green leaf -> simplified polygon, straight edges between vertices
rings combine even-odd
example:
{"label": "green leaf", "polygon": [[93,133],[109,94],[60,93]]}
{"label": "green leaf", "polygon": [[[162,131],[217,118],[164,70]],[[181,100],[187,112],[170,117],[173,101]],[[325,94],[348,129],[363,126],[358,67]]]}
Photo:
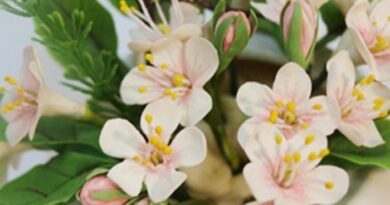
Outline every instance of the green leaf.
{"label": "green leaf", "polygon": [[373,148],[357,147],[344,136],[340,133],[335,134],[335,135],[330,137],[329,147],[331,151],[331,156],[337,158],[341,159],[360,166],[376,166],[388,169],[390,169],[390,120],[377,120],[376,123],[377,127],[386,143],[383,145]]}
{"label": "green leaf", "polygon": [[226,4],[225,0],[220,0],[214,10],[213,16],[212,19],[212,26],[213,30],[214,30],[217,24],[219,18],[225,13],[226,9]]}
{"label": "green leaf", "polygon": [[115,189],[111,189],[111,190],[102,191],[94,192],[92,195],[92,199],[98,201],[106,201],[118,199],[129,198],[129,196],[123,192],[119,190]]}
{"label": "green leaf", "polygon": [[116,163],[114,160],[104,159],[95,156],[72,152],[67,152],[51,160],[48,164],[39,166],[13,181],[8,184],[0,190],[0,205],[45,205],[66,204],[75,198],[75,195],[85,182],[86,181],[86,177],[95,167],[102,166],[109,167]]}

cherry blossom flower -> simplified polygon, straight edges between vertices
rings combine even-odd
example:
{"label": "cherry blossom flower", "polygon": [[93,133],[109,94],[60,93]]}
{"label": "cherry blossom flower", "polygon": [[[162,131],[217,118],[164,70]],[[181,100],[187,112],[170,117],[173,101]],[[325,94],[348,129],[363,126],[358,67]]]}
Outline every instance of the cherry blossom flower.
{"label": "cherry blossom flower", "polygon": [[[252,2],[251,4],[253,8],[254,8],[261,13],[264,17],[277,24],[281,24],[281,18],[282,12],[286,5],[289,1],[287,0],[266,0],[266,3],[262,3]],[[306,1],[306,2],[311,4],[312,5],[316,8],[320,8],[323,4],[327,2],[327,0],[291,0],[291,2]]]}
{"label": "cherry blossom flower", "polygon": [[121,119],[117,119],[109,120],[104,126],[100,138],[100,145],[103,151],[108,155],[118,158],[124,158],[125,160],[111,169],[107,176],[116,183],[125,192],[131,196],[137,196],[140,192],[144,182],[150,198],[155,203],[164,201],[184,182],[187,177],[185,173],[175,170],[180,167],[189,167],[194,166],[202,162],[206,155],[206,140],[204,135],[197,127],[188,127],[181,130],[171,142],[171,135],[179,124],[180,116],[174,103],[167,101],[158,101],[145,108],[141,120],[141,127],[147,139],[147,142],[134,126],[125,120]]}
{"label": "cherry blossom flower", "polygon": [[347,192],[349,185],[349,178],[347,173],[343,170],[334,166],[322,165],[318,166],[320,161],[330,153],[327,147],[327,138],[319,132],[307,130],[298,134],[289,140],[274,126],[267,124],[258,125],[258,131],[256,136],[243,146],[251,162],[245,166],[243,172],[247,182],[256,200],[253,204],[294,205],[327,204],[332,204],[338,202]]}
{"label": "cherry blossom flower", "polygon": [[129,7],[125,0],[120,0],[120,9],[136,23],[138,29],[131,29],[130,34],[133,40],[129,45],[130,48],[137,52],[147,51],[155,47],[166,46],[168,38],[175,38],[181,40],[185,40],[193,36],[201,36],[202,30],[203,16],[198,8],[189,3],[184,2],[180,2],[177,0],[171,0],[171,5],[169,11],[169,17],[165,15],[159,2],[159,0],[153,0],[159,18],[161,22],[157,22],[153,20],[143,0],[138,0],[141,11],[138,10],[134,7]]}
{"label": "cherry blossom flower", "polygon": [[356,85],[355,84],[356,77],[355,74],[355,69],[351,59],[346,51],[341,51],[329,61],[327,67],[329,73],[328,77],[327,94],[330,99],[330,110],[334,117],[340,131],[356,145],[361,146],[374,147],[384,143],[382,138],[373,121],[374,119],[387,117],[390,106],[390,91],[386,86],[379,82],[376,82],[374,76],[370,75],[364,78]]}
{"label": "cherry blossom flower", "polygon": [[272,89],[265,85],[254,82],[248,82],[241,86],[237,95],[237,104],[242,111],[251,118],[244,122],[238,132],[238,139],[241,144],[250,138],[258,126],[263,123],[269,123],[279,128],[288,139],[292,138],[299,131],[311,128],[321,131],[325,135],[331,134],[335,129],[335,124],[331,116],[328,111],[328,100],[326,96],[319,96],[309,99],[312,87],[310,78],[306,72],[295,63],[288,63],[279,70],[276,76]]}
{"label": "cherry blossom flower", "polygon": [[10,88],[6,88],[0,85],[0,91],[5,93],[4,94],[1,104],[3,118],[7,121],[8,125],[6,131],[7,142],[11,145],[15,145],[23,139],[28,134],[31,141],[33,138],[37,124],[41,116],[47,116],[60,115],[69,116],[77,118],[82,118],[87,111],[85,106],[71,100],[52,90],[45,85],[43,77],[43,73],[40,61],[33,47],[27,47],[24,52],[24,62],[21,71],[21,78],[20,83],[14,78],[10,76],[5,77],[5,81],[9,84]]}
{"label": "cherry blossom flower", "polygon": [[101,200],[101,201],[93,199],[93,193],[97,192],[113,190],[118,190],[119,188],[115,183],[110,180],[107,176],[101,175],[88,180],[84,185],[80,192],[79,196],[80,202],[84,205],[123,205],[130,199],[126,198],[120,198],[112,200]]}
{"label": "cherry blossom flower", "polygon": [[184,126],[197,124],[211,109],[212,105],[212,100],[210,96],[203,88],[205,84],[216,72],[219,62],[217,51],[210,42],[205,39],[198,37],[193,37],[184,43],[177,40],[171,40],[169,44],[165,47],[160,49],[152,49],[151,53],[146,54],[146,59],[150,62],[151,66],[141,64],[136,68],[132,69],[122,82],[120,90],[122,100],[129,105],[138,104],[147,104],[155,101],[168,99],[175,102],[178,106],[177,112],[182,112],[181,123]]}
{"label": "cherry blossom flower", "polygon": [[346,22],[351,32],[354,42],[356,48],[364,60],[370,67],[378,80],[390,80],[390,17],[389,11],[390,7],[390,0],[375,1],[370,5],[368,1],[364,0],[360,0],[348,11],[346,18]]}

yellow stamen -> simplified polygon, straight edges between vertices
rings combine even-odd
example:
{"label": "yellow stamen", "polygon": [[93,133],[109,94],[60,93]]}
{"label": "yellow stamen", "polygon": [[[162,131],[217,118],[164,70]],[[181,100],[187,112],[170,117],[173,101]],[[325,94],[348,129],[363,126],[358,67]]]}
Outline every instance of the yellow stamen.
{"label": "yellow stamen", "polygon": [[284,161],[284,162],[288,164],[292,162],[293,161],[293,157],[291,155],[287,154],[286,156],[285,154]]}
{"label": "yellow stamen", "polygon": [[137,66],[139,71],[145,71],[146,69],[146,65],[145,64],[141,64]]}
{"label": "yellow stamen", "polygon": [[290,112],[295,112],[295,108],[296,109],[295,103],[290,101],[291,102],[288,102],[286,106],[287,106],[287,110],[292,111]]}
{"label": "yellow stamen", "polygon": [[373,53],[376,53],[381,52],[385,50],[390,47],[389,43],[388,39],[387,39],[380,35],[377,36],[377,41],[375,45],[371,48],[370,47],[370,51]]}
{"label": "yellow stamen", "polygon": [[162,65],[161,63],[161,69],[165,70],[168,69],[168,64],[163,63]]}
{"label": "yellow stamen", "polygon": [[20,106],[22,103],[22,101],[20,100],[15,100],[14,103],[16,106]]}
{"label": "yellow stamen", "polygon": [[149,53],[145,55],[145,59],[150,62],[152,62],[154,58],[152,54],[150,53]]}
{"label": "yellow stamen", "polygon": [[9,112],[8,108],[5,106],[2,108],[2,112],[5,114]]}
{"label": "yellow stamen", "polygon": [[360,101],[364,100],[365,99],[365,95],[363,93],[359,93],[356,97],[357,100]]}
{"label": "yellow stamen", "polygon": [[18,88],[17,91],[19,95],[23,96],[25,94],[25,90],[22,88]]}
{"label": "yellow stamen", "polygon": [[15,105],[13,103],[9,103],[7,104],[6,105],[7,109],[11,111],[15,109]]}
{"label": "yellow stamen", "polygon": [[301,128],[304,129],[308,129],[309,128],[309,124],[305,122],[304,121],[301,125]]}
{"label": "yellow stamen", "polygon": [[124,0],[120,0],[119,7],[121,11],[125,14],[129,13],[130,11],[129,7],[128,6],[126,1]]}
{"label": "yellow stamen", "polygon": [[384,111],[380,113],[379,117],[382,118],[386,118],[388,116],[389,112],[390,111]]}
{"label": "yellow stamen", "polygon": [[355,97],[361,93],[357,88],[354,88],[352,93],[353,97],[354,95]]}
{"label": "yellow stamen", "polygon": [[275,110],[271,110],[269,118],[269,122],[274,124],[275,123],[277,122],[278,116],[278,110],[274,109]]}
{"label": "yellow stamen", "polygon": [[172,100],[175,100],[177,97],[177,93],[176,92],[172,92],[170,95]]}
{"label": "yellow stamen", "polygon": [[323,108],[322,104],[318,103],[319,104],[315,104],[313,107],[313,109],[317,110],[321,110]]}
{"label": "yellow stamen", "polygon": [[185,80],[185,76],[181,74],[175,74],[174,76],[173,74],[172,82],[175,87],[179,87],[184,85]]}
{"label": "yellow stamen", "polygon": [[315,136],[313,135],[308,135],[305,140],[305,144],[308,145],[312,143],[315,139]]}
{"label": "yellow stamen", "polygon": [[323,185],[325,185],[325,188],[329,189],[333,189],[334,187],[334,183],[332,182],[327,182]]}
{"label": "yellow stamen", "polygon": [[290,111],[286,111],[284,114],[284,120],[287,124],[292,125],[294,125],[295,124],[297,119],[296,115],[292,112]]}
{"label": "yellow stamen", "polygon": [[7,76],[3,79],[10,85],[17,85],[17,80],[14,78],[10,76]]}
{"label": "yellow stamen", "polygon": [[145,116],[145,118],[146,122],[150,124],[153,120],[153,119],[152,115],[148,114]]}
{"label": "yellow stamen", "polygon": [[279,108],[283,107],[284,103],[283,105],[283,101],[279,100],[276,102],[276,106]]}
{"label": "yellow stamen", "polygon": [[168,155],[172,153],[172,151],[171,147],[167,146],[166,145],[163,149],[163,152]]}
{"label": "yellow stamen", "polygon": [[165,89],[164,92],[166,95],[169,95],[173,92],[169,89]]}
{"label": "yellow stamen", "polygon": [[149,143],[156,147],[157,147],[157,146],[159,143],[160,142],[157,136],[152,136],[149,141]]}
{"label": "yellow stamen", "polygon": [[158,24],[158,27],[161,32],[165,35],[170,34],[172,31],[170,27],[168,25],[164,24],[160,23],[162,24]]}
{"label": "yellow stamen", "polygon": [[280,135],[276,135],[275,138],[275,140],[276,144],[280,145],[282,143],[283,139],[284,138]]}
{"label": "yellow stamen", "polygon": [[134,161],[139,162],[141,160],[140,156],[134,156],[133,159]]}
{"label": "yellow stamen", "polygon": [[330,154],[330,150],[327,148],[325,148],[321,150],[319,154],[320,157],[323,158],[329,155]]}
{"label": "yellow stamen", "polygon": [[348,117],[352,112],[352,111],[350,108],[349,110],[343,111],[342,114],[342,118]]}
{"label": "yellow stamen", "polygon": [[297,163],[301,161],[301,153],[300,152],[296,152],[293,154],[294,162]]}
{"label": "yellow stamen", "polygon": [[314,152],[313,152],[309,154],[308,159],[311,161],[313,161],[318,159],[318,154]]}
{"label": "yellow stamen", "polygon": [[155,152],[154,152],[150,155],[150,159],[154,165],[157,165],[161,163],[163,159],[162,158],[162,157],[159,153]]}
{"label": "yellow stamen", "polygon": [[145,158],[144,158],[142,162],[145,167],[149,162],[149,160]]}
{"label": "yellow stamen", "polygon": [[160,141],[158,142],[156,147],[160,150],[164,149],[165,145],[163,142]]}
{"label": "yellow stamen", "polygon": [[144,86],[142,86],[138,88],[139,93],[144,93],[148,92],[148,87]]}
{"label": "yellow stamen", "polygon": [[132,12],[136,12],[137,10],[138,9],[134,6],[131,6],[130,9]]}
{"label": "yellow stamen", "polygon": [[163,128],[162,127],[158,125],[158,126],[155,127],[155,132],[159,135],[161,136],[162,132],[163,132]]}
{"label": "yellow stamen", "polygon": [[5,87],[4,86],[0,86],[0,94],[5,92]]}
{"label": "yellow stamen", "polygon": [[377,26],[377,22],[375,21],[370,22],[372,23],[372,26]]}

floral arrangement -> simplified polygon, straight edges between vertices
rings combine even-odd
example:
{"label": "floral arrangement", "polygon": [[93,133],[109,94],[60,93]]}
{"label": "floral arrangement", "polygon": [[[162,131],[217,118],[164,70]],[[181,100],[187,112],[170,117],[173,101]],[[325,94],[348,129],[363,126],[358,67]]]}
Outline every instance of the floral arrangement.
{"label": "floral arrangement", "polygon": [[[359,185],[356,178],[368,173],[368,168],[376,167],[390,169],[390,123],[388,117],[390,106],[390,89],[384,83],[390,79],[390,0],[359,1],[315,0],[204,1],[152,0],[111,0],[112,5],[136,26],[130,33],[132,41],[127,45],[134,55],[132,59],[120,59],[116,53],[118,42],[110,13],[97,0],[0,0],[0,9],[33,19],[36,27],[36,41],[42,44],[63,67],[67,86],[90,97],[86,104],[79,103],[55,91],[45,84],[45,66],[40,62],[38,53],[31,45],[25,49],[20,78],[6,76],[2,87],[0,160],[2,164],[0,181],[4,181],[8,159],[32,148],[56,151],[57,155],[46,164],[37,166],[18,178],[5,184],[0,190],[0,205],[44,205],[67,204],[100,205],[165,204],[235,204],[282,205],[343,204]],[[246,49],[255,43],[259,34],[273,40],[282,52],[284,60],[272,80],[272,85],[259,81],[239,81],[237,74]],[[319,36],[320,21],[326,25],[326,35]],[[261,53],[251,52],[251,56],[268,61]],[[338,38],[336,49],[329,49],[329,43]],[[369,72],[360,72],[359,65],[367,65]],[[255,70],[261,74],[265,70]]]}

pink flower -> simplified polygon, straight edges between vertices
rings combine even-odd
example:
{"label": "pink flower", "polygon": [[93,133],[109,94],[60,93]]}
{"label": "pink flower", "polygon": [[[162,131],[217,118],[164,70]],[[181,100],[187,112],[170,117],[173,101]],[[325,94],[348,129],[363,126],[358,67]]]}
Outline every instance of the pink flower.
{"label": "pink flower", "polygon": [[251,162],[245,166],[243,172],[246,180],[257,202],[252,204],[297,205],[326,204],[332,204],[337,202],[346,194],[349,184],[349,178],[347,173],[342,169],[329,165],[318,166],[322,158],[329,154],[326,137],[320,133],[315,131],[308,131],[302,132],[289,140],[275,127],[268,124],[263,124],[258,127],[256,136],[243,146]]}
{"label": "pink flower", "polygon": [[[287,0],[266,0],[266,3],[260,3],[252,2],[251,4],[253,8],[254,8],[261,13],[264,17],[277,24],[280,24],[282,19],[281,18],[282,12],[286,5],[289,1]],[[323,4],[327,2],[327,0],[308,0],[307,2],[311,4],[317,8],[320,8]],[[291,2],[301,1],[299,0],[291,0]]]}
{"label": "pink flower", "polygon": [[388,110],[390,109],[390,90],[384,85],[375,81],[374,75],[370,75],[363,79],[356,86],[355,83],[356,78],[354,66],[347,52],[345,51],[341,51],[329,61],[327,67],[329,73],[328,77],[327,94],[330,99],[330,110],[334,117],[340,131],[357,146],[374,147],[384,143],[384,142],[373,121],[375,119],[381,117],[385,118],[388,114]]}
{"label": "pink flower", "polygon": [[141,120],[141,127],[146,137],[147,142],[131,123],[121,119],[117,119],[109,120],[104,126],[100,138],[100,146],[105,153],[113,157],[126,159],[123,162],[113,167],[108,173],[108,177],[121,187],[123,191],[132,196],[136,196],[140,193],[143,183],[146,185],[150,199],[156,203],[164,201],[184,182],[187,177],[185,173],[175,170],[180,167],[189,167],[194,166],[202,162],[206,155],[206,140],[204,135],[197,127],[188,127],[181,130],[171,142],[171,136],[179,124],[180,115],[177,111],[177,107],[174,103],[167,101],[158,101],[145,108]]}
{"label": "pink flower", "polygon": [[83,187],[80,193],[79,197],[80,202],[84,205],[121,205],[125,204],[128,200],[127,198],[119,198],[114,200],[106,201],[108,200],[102,201],[98,201],[93,199],[93,194],[97,192],[107,191],[112,190],[118,190],[119,188],[116,184],[111,181],[107,176],[101,175],[103,176],[98,176],[91,179],[86,182]]}
{"label": "pink flower", "polygon": [[176,103],[178,107],[175,112],[182,112],[181,121],[181,125],[193,125],[199,122],[211,109],[212,105],[212,101],[210,95],[202,88],[205,84],[216,72],[219,62],[218,56],[217,52],[211,43],[204,39],[199,37],[193,37],[184,43],[180,41],[172,39],[166,47],[159,49],[152,49],[151,54],[146,54],[146,59],[151,63],[151,67],[142,64],[130,71],[123,81],[120,90],[121,96],[124,102],[130,105],[137,104],[147,104],[156,101],[167,99]]}
{"label": "pink flower", "polygon": [[72,101],[47,87],[46,86],[43,79],[43,73],[40,61],[35,51],[32,47],[27,47],[24,51],[24,62],[21,71],[20,83],[12,77],[5,77],[5,81],[9,84],[10,89],[0,86],[0,91],[5,92],[1,104],[3,118],[7,121],[8,125],[6,131],[6,135],[8,142],[12,145],[17,145],[28,133],[31,140],[33,138],[38,121],[41,116],[63,115],[77,118],[81,118],[86,112],[86,107],[78,103]]}
{"label": "pink flower", "polygon": [[148,51],[154,47],[160,47],[166,45],[168,38],[175,38],[181,40],[185,40],[193,36],[199,36],[202,32],[201,28],[203,21],[203,15],[201,14],[199,9],[191,4],[184,2],[180,2],[177,0],[171,0],[171,5],[169,11],[169,17],[164,14],[159,1],[153,1],[159,18],[161,22],[159,23],[153,20],[143,0],[138,0],[140,6],[142,11],[139,11],[134,7],[129,8],[125,0],[120,0],[120,9],[131,18],[134,20],[138,28],[130,31],[133,42],[129,43],[129,47],[135,51],[138,52]]}
{"label": "pink flower", "polygon": [[279,70],[276,76],[272,89],[265,85],[254,82],[248,82],[241,86],[237,95],[237,103],[240,109],[247,115],[252,118],[243,123],[238,132],[238,139],[241,144],[248,140],[249,137],[254,135],[253,133],[260,124],[268,123],[272,124],[281,130],[285,136],[290,139],[297,133],[308,128],[312,128],[320,131],[325,135],[331,134],[335,130],[335,125],[331,116],[328,111],[328,99],[324,96],[319,96],[309,99],[312,87],[310,78],[304,70],[295,63],[288,63]]}
{"label": "pink flower", "polygon": [[226,20],[232,17],[235,18],[231,25],[229,25],[228,29],[224,37],[224,50],[225,52],[229,50],[234,42],[235,38],[235,35],[237,27],[238,18],[241,17],[245,24],[247,29],[248,37],[251,35],[251,23],[249,19],[244,12],[238,11],[229,11],[225,13],[218,19],[217,26],[215,27],[218,27]]}
{"label": "pink flower", "polygon": [[346,18],[346,22],[352,34],[356,49],[357,49],[364,60],[371,68],[375,76],[380,80],[390,80],[390,16],[389,12],[390,6],[390,0],[375,1],[370,5],[368,1],[364,0],[360,0],[348,11]]}

